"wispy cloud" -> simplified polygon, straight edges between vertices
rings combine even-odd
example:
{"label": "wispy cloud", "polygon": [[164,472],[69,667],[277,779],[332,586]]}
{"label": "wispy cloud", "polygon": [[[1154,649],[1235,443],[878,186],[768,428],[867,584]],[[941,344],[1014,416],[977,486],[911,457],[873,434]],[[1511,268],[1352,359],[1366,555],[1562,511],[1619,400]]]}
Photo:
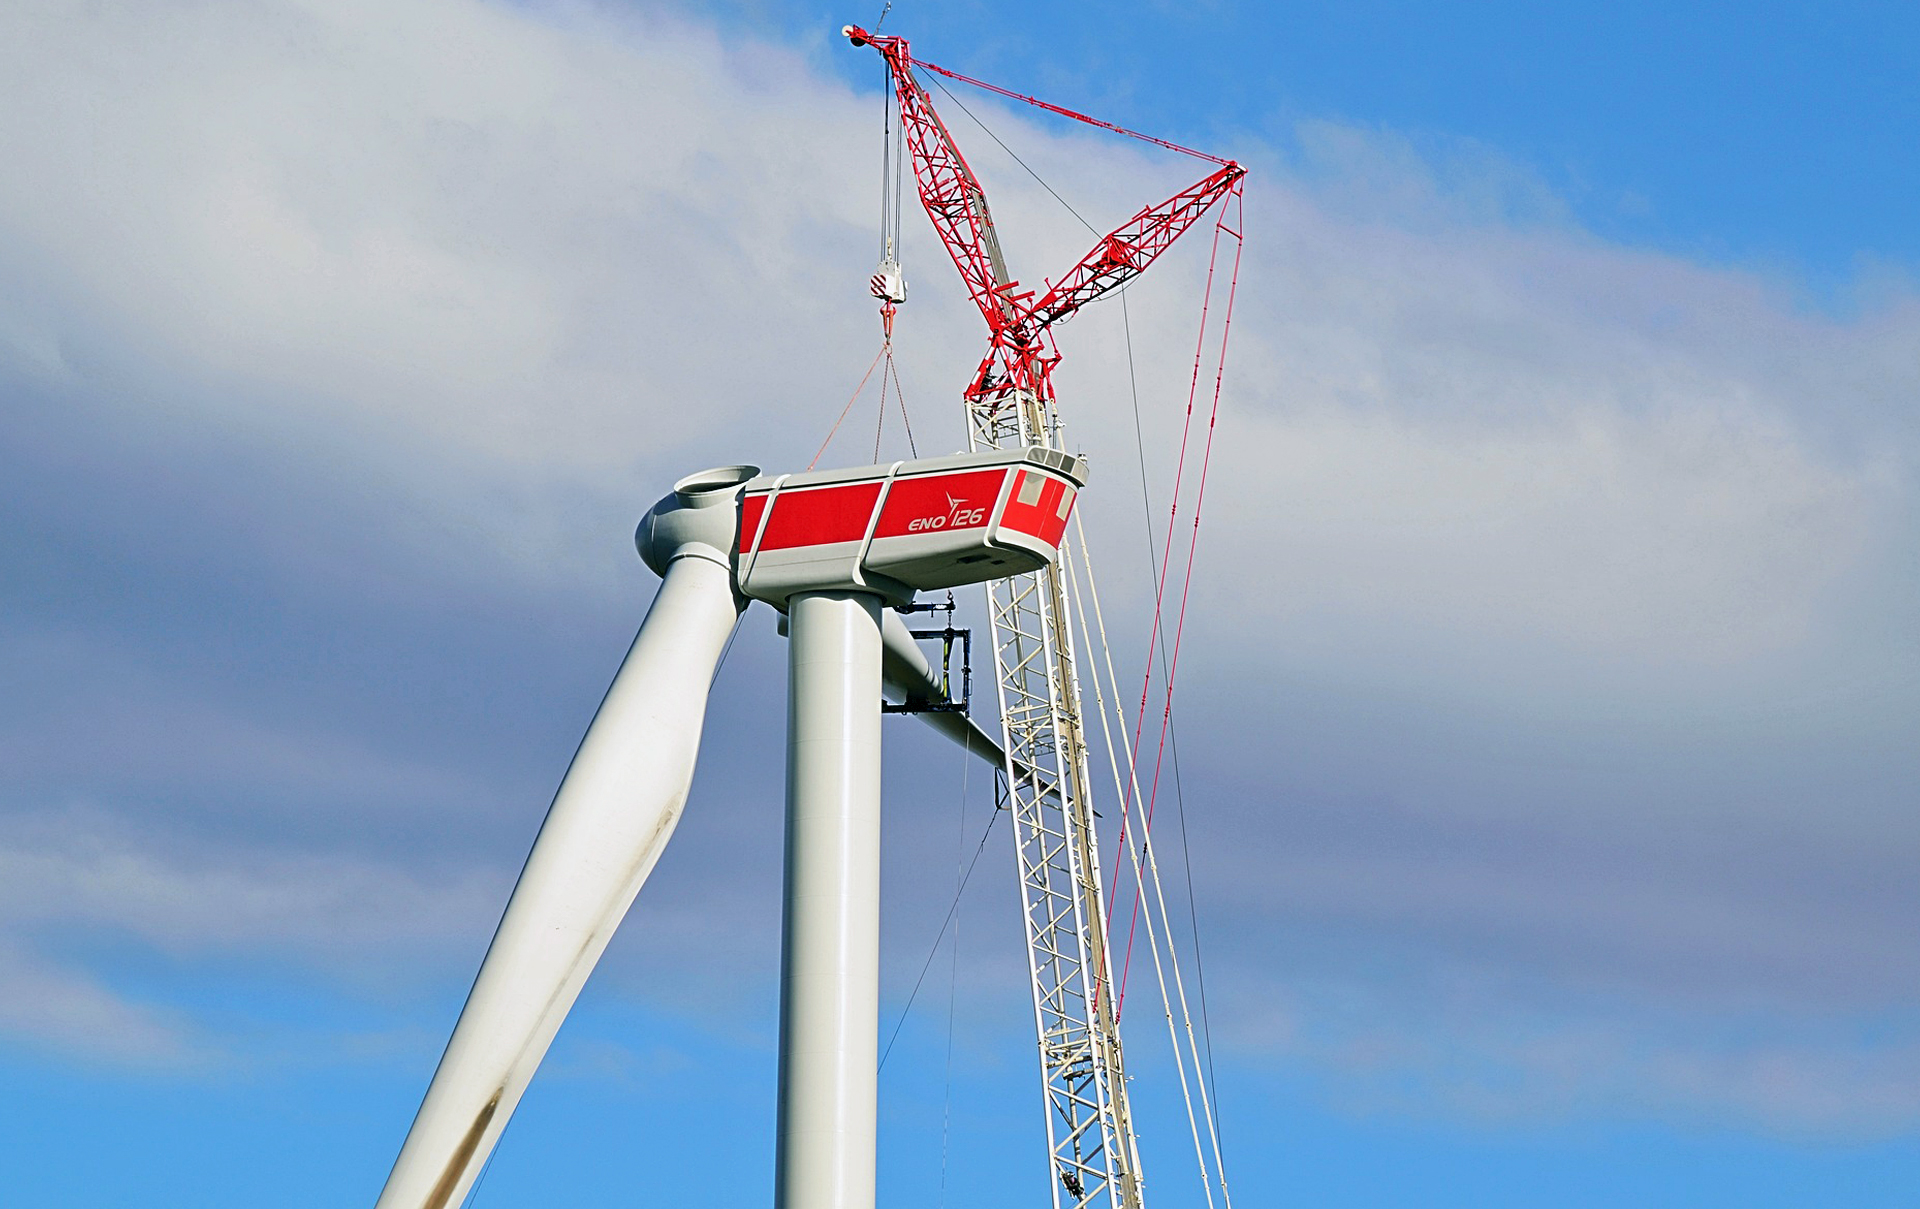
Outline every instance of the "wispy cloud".
{"label": "wispy cloud", "polygon": [[10,943],[0,949],[0,1029],[12,1036],[100,1060],[149,1068],[189,1068],[197,1064],[195,1029],[177,1013],[132,1003],[85,972],[51,962],[30,949]]}
{"label": "wispy cloud", "polygon": [[[183,1015],[130,1002],[55,933],[128,936],[158,951],[388,971],[435,945],[481,944],[540,807],[646,593],[622,531],[670,478],[702,463],[806,458],[878,338],[860,291],[870,254],[875,107],[785,49],[719,38],[688,17],[423,0],[406,4],[19,6],[0,18],[0,384],[10,412],[0,653],[12,675],[0,736],[9,775],[0,856],[9,1031],[85,1050],[161,1056],[195,1044]],[[1371,1067],[1432,1102],[1498,1101],[1505,1063],[1649,1112],[1689,1103],[1778,1125],[1854,1096],[1864,1130],[1911,1126],[1920,1110],[1887,1082],[1915,1043],[1909,1029],[1880,1049],[1845,1042],[1861,1015],[1911,1010],[1915,762],[1914,477],[1920,302],[1896,280],[1863,290],[1852,314],[1822,312],[1767,275],[1609,245],[1581,231],[1530,174],[1480,148],[1436,154],[1388,133],[1316,122],[1281,150],[1249,139],[1251,240],[1209,511],[1181,734],[1203,914],[1222,929],[1220,980],[1263,996],[1322,981],[1289,1029],[1420,1038]],[[636,917],[674,932],[615,959],[670,964],[682,978],[621,980],[629,994],[701,1000],[701,944],[764,956],[772,929],[728,913],[767,910],[778,842],[752,760],[709,743],[707,801]],[[1109,303],[1062,332],[1065,406],[1096,467],[1090,512],[1116,618],[1142,618],[1126,329]],[[901,352],[923,447],[960,440],[954,397],[980,337],[930,238],[913,229]],[[1127,298],[1155,491],[1184,406],[1198,262],[1176,254]],[[978,108],[1096,220],[1171,190],[1183,168]],[[1456,1018],[1408,1015],[1406,988],[1432,976],[1548,987],[1536,1042],[1505,1051]],[[980,155],[1021,276],[1058,271],[1090,237],[986,143]],[[1733,1002],[1841,1040],[1784,1054],[1777,1035],[1712,1027]],[[1362,1087],[1341,1043],[1296,1052]],[[893,843],[920,844],[935,825],[902,813]],[[777,675],[777,654],[746,641],[755,674]]]}

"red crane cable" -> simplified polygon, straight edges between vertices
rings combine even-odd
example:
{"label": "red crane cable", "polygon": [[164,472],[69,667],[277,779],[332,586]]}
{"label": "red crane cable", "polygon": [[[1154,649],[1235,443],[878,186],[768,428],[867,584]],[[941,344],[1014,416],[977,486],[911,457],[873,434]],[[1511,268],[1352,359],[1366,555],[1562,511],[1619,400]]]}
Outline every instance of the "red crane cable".
{"label": "red crane cable", "polygon": [[[1150,135],[1130,129],[955,72],[924,60],[903,55],[911,63],[953,80],[1093,126],[1147,142],[1171,150],[1226,167],[1230,161]],[[855,45],[886,40],[851,26],[845,31]]]}
{"label": "red crane cable", "polygon": [[[1174,643],[1165,678],[1165,698],[1154,771],[1143,824],[1149,838],[1170,728],[1172,701],[1183,636],[1218,413],[1223,387],[1225,362],[1244,242],[1243,195],[1237,183],[1233,191],[1236,227],[1227,227],[1224,207],[1216,226],[1216,252],[1219,234],[1224,231],[1234,239],[1235,251],[1226,298],[1213,395],[1195,500],[1192,530],[1186,560],[1181,600],[1176,620]],[[1120,980],[1115,997],[1115,1018],[1121,1015],[1141,901],[1145,890],[1136,882],[1127,946],[1124,954]]]}
{"label": "red crane cable", "polygon": [[[1170,504],[1169,524],[1157,574],[1154,610],[1148,638],[1142,692],[1131,747],[1133,768],[1137,769],[1145,712],[1150,694],[1155,651],[1160,644],[1166,583],[1171,570],[1171,545],[1179,508],[1199,379],[1203,361],[1213,285],[1217,267],[1220,234],[1224,223],[1224,212],[1216,224],[1202,306],[1188,400]],[[1122,824],[1116,846],[1115,867],[1110,883],[1118,888],[1136,781],[1131,779],[1123,800]]]}
{"label": "red crane cable", "polygon": [[1121,126],[957,73],[926,61],[915,59],[916,64],[948,78],[975,86],[1010,99],[1017,100],[1071,119],[1160,146],[1164,148],[1224,166],[1228,165],[1230,161],[1150,135]]}
{"label": "red crane cable", "polygon": [[[996,86],[912,57],[907,40],[848,26],[842,31],[855,46],[873,46],[889,64],[922,204],[989,328],[990,348],[965,396],[975,403],[1026,388],[1044,400],[1051,400],[1051,326],[1142,272],[1222,198],[1233,198],[1236,227],[1228,227],[1224,204],[1216,223],[1165,546],[1156,577],[1154,615],[1130,762],[1137,773],[1145,712],[1152,688],[1154,653],[1162,641],[1173,532],[1179,511],[1222,233],[1236,242],[1219,347],[1215,386],[1202,457],[1173,652],[1163,667],[1166,695],[1154,774],[1142,825],[1149,836],[1170,728],[1172,694],[1197,545],[1200,516],[1222,388],[1227,341],[1243,246],[1243,170],[1237,163]],[[915,64],[947,78],[1087,124],[1219,165],[1207,178],[1159,204],[1149,206],[1099,241],[1038,303],[1007,274],[982,187],[911,70]],[[1129,964],[1143,890],[1137,878],[1126,960]],[[1117,886],[1129,815],[1123,814],[1113,882]],[[1137,776],[1124,794],[1129,811],[1136,797]],[[1127,975],[1124,965],[1114,1006],[1116,1018]]]}
{"label": "red crane cable", "polygon": [[807,470],[813,470],[862,392],[890,346],[888,341],[882,348],[868,368],[856,389],[809,464]]}
{"label": "red crane cable", "polygon": [[[924,209],[989,327],[990,347],[965,395],[972,402],[993,402],[1012,390],[1027,389],[1043,399],[1052,399],[1050,375],[1058,356],[1052,353],[1048,328],[1140,274],[1245,175],[1238,164],[979,81],[913,58],[905,38],[875,35],[850,25],[843,31],[855,46],[872,46],[888,63]],[[1036,303],[1033,290],[1022,290],[1006,269],[982,187],[912,71],[914,65],[1088,124],[1199,158],[1220,166],[1203,180],[1159,204],[1149,206],[1106,236]]]}

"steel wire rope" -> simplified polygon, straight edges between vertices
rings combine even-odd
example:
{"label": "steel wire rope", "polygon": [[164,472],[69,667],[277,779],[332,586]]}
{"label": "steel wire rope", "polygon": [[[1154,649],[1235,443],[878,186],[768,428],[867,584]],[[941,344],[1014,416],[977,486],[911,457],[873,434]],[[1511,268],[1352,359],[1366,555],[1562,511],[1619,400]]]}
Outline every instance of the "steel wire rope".
{"label": "steel wire rope", "polygon": [[859,384],[806,468],[812,470],[823,455],[870,379],[874,370],[880,363],[887,350],[884,344],[863,376]]}
{"label": "steel wire rope", "polygon": [[[1178,752],[1177,723],[1170,719],[1168,732],[1176,805],[1189,910],[1189,929],[1196,969],[1196,980],[1201,1010],[1202,1038],[1216,1118],[1213,1129],[1218,1133],[1217,1110],[1218,1101],[1217,1078],[1211,1040],[1210,1015],[1198,918],[1195,886],[1191,865],[1191,851],[1184,808],[1184,791]],[[1147,552],[1152,576],[1158,577],[1158,562],[1154,549],[1153,511],[1144,453],[1144,440],[1138,393],[1137,376],[1130,326],[1130,312],[1123,288],[1121,300],[1139,476],[1141,488]],[[1168,662],[1163,634],[1158,647],[1163,675]],[[1090,586],[1092,582],[1092,569],[1089,562],[1087,569]]]}
{"label": "steel wire rope", "polygon": [[[1144,436],[1138,395],[1137,372],[1131,335],[1130,312],[1123,290],[1121,301],[1137,459],[1143,506],[1143,518],[1151,578],[1157,580],[1159,573],[1158,559],[1153,547],[1155,537],[1149,480],[1144,454]],[[1189,903],[1189,916],[1202,1009],[1203,1027],[1211,1072],[1210,1024],[1206,1007],[1204,965],[1198,933],[1190,857],[1185,820],[1183,787],[1180,776],[1177,749],[1177,724],[1169,720],[1169,740],[1173,755],[1174,782]],[[1157,646],[1163,679],[1168,663],[1165,635],[1160,633]],[[1091,581],[1090,564],[1087,571]]]}
{"label": "steel wire rope", "polygon": [[[1207,1084],[1211,1094],[1203,1094],[1203,1102],[1218,1161],[1220,1148],[1219,1136],[1217,1074],[1211,1041],[1210,1015],[1204,970],[1203,951],[1199,936],[1197,908],[1191,865],[1191,854],[1184,807],[1184,795],[1177,748],[1177,725],[1173,723],[1169,712],[1165,730],[1167,742],[1171,749],[1173,781],[1181,844],[1182,861],[1189,908],[1188,920],[1196,967],[1196,982],[1201,1010],[1201,1047],[1204,1052]],[[1123,325],[1130,383],[1130,393],[1136,440],[1136,453],[1139,466],[1149,563],[1152,577],[1164,590],[1160,561],[1152,550],[1155,537],[1149,481],[1144,458],[1144,442],[1138,394],[1137,373],[1130,328],[1130,310],[1125,299],[1132,282],[1115,291],[1122,303]],[[1002,139],[937,77],[933,83],[950,100],[982,131],[1086,229],[1097,236],[1101,233]],[[1152,631],[1152,642],[1157,648],[1163,683],[1168,683],[1169,697],[1171,693],[1169,669],[1170,663],[1165,634],[1159,623],[1161,619],[1161,592],[1157,592],[1155,619]],[[918,65],[927,67],[937,73],[978,85],[990,91],[1048,109],[1054,108],[1028,98],[945,71],[931,64],[916,60]],[[1116,769],[1116,788],[1121,791],[1123,798],[1123,818],[1121,835],[1117,838],[1116,866],[1112,881],[1118,889],[1120,851],[1130,851],[1125,842],[1127,816],[1125,791],[1119,786]],[[1137,856],[1134,860],[1136,909],[1143,900],[1144,883],[1140,879]],[[1141,828],[1151,858],[1150,814],[1143,822]],[[1150,667],[1143,689],[1142,704],[1142,722],[1146,699],[1151,690],[1152,671]],[[1200,367],[1200,355],[1201,348],[1197,348],[1193,382],[1197,386]],[[1162,909],[1162,928],[1171,929],[1171,919],[1166,915],[1163,900]],[[1118,131],[1151,142],[1161,141],[1122,129]],[[1226,1194],[1224,1168],[1218,1171],[1224,1199]],[[1234,277],[1237,282],[1239,238],[1236,234],[1236,256]],[[1130,770],[1135,760],[1131,744],[1127,744]],[[1121,1003],[1116,998],[1115,1009],[1116,1021],[1120,1015]],[[1083,533],[1081,533],[1082,559],[1086,558]],[[1170,551],[1172,519],[1170,515],[1168,539]],[[1123,967],[1121,988],[1124,994],[1125,971]],[[1173,146],[1172,149],[1194,154],[1187,149]],[[1204,325],[1199,343],[1204,348]],[[1086,572],[1091,580],[1092,570],[1089,562]],[[1178,964],[1175,960],[1176,981],[1179,981]],[[1089,120],[1069,112],[1066,116]],[[1191,551],[1187,571],[1191,575]],[[1133,786],[1133,792],[1137,794],[1139,790],[1137,783]],[[1096,691],[1098,687],[1098,672],[1096,668]],[[1216,224],[1216,249],[1219,228]],[[1224,334],[1221,353],[1224,359]],[[1176,1039],[1176,1059],[1178,1060],[1178,1043]],[[1196,527],[1198,520],[1198,506],[1196,505]],[[1105,642],[1104,627],[1100,639]],[[1203,1179],[1206,1168],[1202,1159]],[[1128,956],[1130,960],[1131,941],[1130,937]],[[1218,380],[1216,386],[1216,407],[1218,391]],[[1103,710],[1102,717],[1104,731],[1105,718]],[[1165,990],[1163,981],[1162,989],[1164,1002]],[[1114,687],[1117,695],[1118,686],[1116,681]],[[1093,121],[1096,126],[1106,124]],[[1158,955],[1156,951],[1156,969],[1158,965]],[[1149,920],[1150,940],[1152,925]],[[1236,187],[1235,196],[1241,196]],[[1185,443],[1183,437],[1183,464]],[[1110,760],[1112,751],[1109,738]],[[1172,943],[1169,931],[1168,944]],[[1212,276],[1211,264],[1208,278]],[[1125,743],[1124,730],[1121,737]],[[1083,618],[1082,627],[1084,633],[1085,627]],[[1181,998],[1184,1005],[1184,990]],[[1177,513],[1177,499],[1174,505]],[[1156,872],[1156,892],[1158,887]]]}
{"label": "steel wire rope", "polygon": [[[1150,823],[1159,785],[1162,759],[1171,725],[1173,688],[1183,642],[1185,620],[1209,474],[1211,455],[1224,379],[1224,370],[1237,290],[1237,280],[1244,249],[1244,216],[1243,195],[1236,184],[1233,193],[1235,204],[1235,227],[1226,227],[1227,215],[1224,209],[1216,225],[1216,250],[1220,233],[1225,232],[1235,240],[1235,252],[1227,288],[1206,441],[1201,457],[1199,479],[1195,497],[1193,527],[1186,558],[1181,600],[1176,622],[1172,656],[1167,670],[1162,730],[1152,786],[1149,791],[1147,814]],[[1216,1124],[1213,1135],[1216,1165],[1224,1172]],[[1123,965],[1122,981],[1124,994],[1125,969]],[[1222,1174],[1223,1196],[1226,1191]]]}
{"label": "steel wire rope", "polygon": [[[1155,650],[1164,645],[1164,609],[1166,580],[1171,568],[1173,527],[1178,514],[1191,434],[1194,401],[1191,392],[1183,423],[1183,432],[1177,456],[1168,528],[1162,557],[1154,573],[1155,595],[1141,694],[1130,749],[1137,760],[1144,729],[1144,717],[1152,687]],[[1124,1003],[1126,977],[1131,953],[1132,937],[1142,892],[1136,885],[1126,958],[1123,962],[1114,1008],[1117,1017],[1121,1014]],[[1199,342],[1196,349],[1193,382],[1197,389],[1200,358],[1204,348],[1207,304],[1203,302]],[[1124,809],[1119,841],[1124,850],[1130,812]],[[1150,802],[1146,807],[1142,826],[1149,836],[1153,810]],[[1120,853],[1116,850],[1114,880],[1118,882]],[[1163,667],[1163,682],[1170,682],[1170,663]],[[1208,290],[1211,295],[1212,268],[1210,264]]]}
{"label": "steel wire rope", "polygon": [[912,63],[940,75],[1061,116],[1223,166],[1228,166],[1229,162],[1211,154],[1183,146],[1158,137],[1124,127],[996,85],[967,76],[924,60],[910,59]]}
{"label": "steel wire rope", "polygon": [[[1151,842],[1142,841],[1141,852],[1126,848],[1136,884],[1144,885],[1150,873],[1160,905],[1160,930],[1154,927],[1152,908],[1147,909],[1149,946],[1161,995],[1204,1194],[1210,1208],[1213,1204],[1212,1181],[1193,1104],[1193,1093],[1174,1018],[1174,995],[1169,995],[1160,944],[1160,931],[1165,931],[1167,963],[1173,965],[1176,990],[1194,1064],[1193,1081],[1201,1083],[1202,1112],[1208,1119],[1209,1136],[1216,1132],[1193,1038],[1192,1014],[1187,1002],[1173,935]],[[1103,653],[1106,672],[1119,707],[1119,686],[1106,640],[1104,619],[1084,531],[1076,516],[1077,553],[1084,570],[1098,625],[1099,648]],[[1096,705],[1117,794],[1127,800],[1112,733],[1100,662],[1092,668]],[[1069,551],[1063,547],[1063,558],[1078,624],[1090,651],[1093,647],[1096,631],[1090,626]],[[1127,751],[1128,777],[1134,781],[1137,802],[1137,767]],[[1224,1201],[1226,1195],[1224,1172],[1219,1172]],[[1125,743],[1124,715],[1121,716],[1121,744]],[[1142,869],[1142,853],[1146,858],[1146,869]]]}
{"label": "steel wire rope", "polygon": [[966,887],[1003,808],[996,806],[968,865],[957,892],[912,989],[883,1051],[878,1068],[883,1069],[934,959],[948,926],[952,922]]}
{"label": "steel wire rope", "polygon": [[[499,1152],[500,1143],[504,1140],[504,1136],[507,1126],[503,1126],[501,1134],[496,1140],[494,1149],[490,1151],[480,1174],[466,1196],[461,1203],[461,1209],[472,1209],[478,1202],[480,1192],[495,1157]],[[507,1124],[511,1126],[511,1117]]]}
{"label": "steel wire rope", "polygon": [[[880,247],[882,262],[894,260],[900,236],[904,207],[903,169],[908,155],[904,146],[905,122],[895,120],[898,113],[896,95],[889,85],[881,89],[883,109],[883,139]],[[882,79],[890,85],[892,69],[882,66]]]}
{"label": "steel wire rope", "polygon": [[[880,453],[887,407],[889,374],[888,369],[883,367],[881,373],[881,379],[872,462],[879,463]],[[891,366],[891,356],[886,357],[887,367]],[[888,350],[883,347],[883,354]]]}
{"label": "steel wire rope", "polygon": [[917,445],[913,436],[909,414],[904,398],[904,392],[896,362],[891,352],[890,341],[887,359],[887,369],[891,372],[894,385],[894,395],[900,411],[911,456],[917,457]]}
{"label": "steel wire rope", "polygon": [[[937,79],[933,83],[953,102],[987,135],[1090,232],[1098,236],[1103,233],[1090,223],[1047,182],[1041,177],[989,127]],[[920,66],[932,66],[921,62]]]}
{"label": "steel wire rope", "polygon": [[883,263],[891,253],[891,238],[894,228],[894,212],[892,156],[893,131],[892,126],[892,109],[894,102],[891,89],[882,89],[883,113],[883,148],[881,182],[880,249]]}
{"label": "steel wire rope", "polygon": [[[1234,233],[1226,227],[1224,210],[1215,227],[1187,405],[1178,457],[1164,547],[1156,580],[1154,616],[1149,639],[1140,705],[1135,726],[1133,748],[1138,751],[1152,679],[1153,651],[1164,639],[1164,608],[1167,579],[1171,571],[1174,526],[1179,514],[1197,396],[1207,343],[1206,338],[1222,232]],[[1164,675],[1165,700],[1155,769],[1146,810],[1146,828],[1150,833],[1171,717],[1173,681],[1177,668],[1181,634],[1198,538],[1200,514],[1223,376],[1226,332],[1223,327],[1220,348],[1220,371],[1216,380],[1204,451],[1201,456],[1199,494],[1194,505],[1194,524],[1185,555],[1185,577],[1173,650]],[[1128,944],[1115,1005],[1116,1016],[1123,1008],[1126,979],[1140,895],[1137,889]],[[1230,284],[1226,301],[1229,324],[1234,287]],[[1239,258],[1237,251],[1233,267],[1233,282],[1236,286]]]}
{"label": "steel wire rope", "polygon": [[1215,1063],[1211,1040],[1210,1014],[1206,985],[1191,860],[1191,851],[1187,831],[1176,729],[1169,727],[1169,742],[1176,803],[1176,816],[1180,829],[1181,847],[1188,899],[1190,932],[1195,957],[1196,977],[1201,1013],[1201,1036],[1213,1109],[1216,1141],[1221,1130],[1218,1120],[1219,1098]]}
{"label": "steel wire rope", "polygon": [[881,370],[881,390],[877,420],[873,459],[875,463],[879,462],[888,395],[888,382],[891,377],[893,395],[901,415],[910,454],[917,458],[917,445],[912,432],[910,418],[904,398],[904,393],[889,337],[883,346],[884,366]]}
{"label": "steel wire rope", "polygon": [[1210,466],[1211,456],[1224,377],[1224,367],[1234,305],[1243,240],[1237,231],[1226,227],[1224,211],[1216,228],[1216,239],[1222,230],[1235,237],[1236,250],[1226,297],[1213,394],[1205,443],[1200,462],[1191,534],[1185,561],[1181,601],[1176,621],[1172,656],[1167,670],[1161,742],[1163,750],[1157,757],[1153,787],[1149,791],[1149,814],[1157,791],[1160,775],[1160,762],[1171,724],[1173,681],[1177,671],[1184,633],[1184,623],[1189,597]]}

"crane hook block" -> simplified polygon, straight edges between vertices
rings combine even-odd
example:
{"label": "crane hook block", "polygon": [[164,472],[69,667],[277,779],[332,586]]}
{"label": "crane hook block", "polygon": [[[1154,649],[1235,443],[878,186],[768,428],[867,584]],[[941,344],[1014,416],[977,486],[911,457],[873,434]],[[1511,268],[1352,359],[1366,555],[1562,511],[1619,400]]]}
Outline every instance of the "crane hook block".
{"label": "crane hook block", "polygon": [[906,302],[906,288],[901,267],[897,262],[890,258],[881,263],[870,279],[870,292],[879,301],[896,305]]}

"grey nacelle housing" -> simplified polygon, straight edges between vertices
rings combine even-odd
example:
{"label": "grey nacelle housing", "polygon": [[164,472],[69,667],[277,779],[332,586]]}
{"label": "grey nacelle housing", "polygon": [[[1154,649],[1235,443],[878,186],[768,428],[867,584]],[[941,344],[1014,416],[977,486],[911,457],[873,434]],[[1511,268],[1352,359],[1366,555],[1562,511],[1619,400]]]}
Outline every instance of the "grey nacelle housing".
{"label": "grey nacelle housing", "polygon": [[659,500],[641,520],[635,534],[636,549],[648,567],[664,577],[670,563],[681,556],[707,559],[731,570],[738,536],[738,500],[742,486],[760,473],[758,466],[736,465],[708,469],[677,481],[673,492]]}

